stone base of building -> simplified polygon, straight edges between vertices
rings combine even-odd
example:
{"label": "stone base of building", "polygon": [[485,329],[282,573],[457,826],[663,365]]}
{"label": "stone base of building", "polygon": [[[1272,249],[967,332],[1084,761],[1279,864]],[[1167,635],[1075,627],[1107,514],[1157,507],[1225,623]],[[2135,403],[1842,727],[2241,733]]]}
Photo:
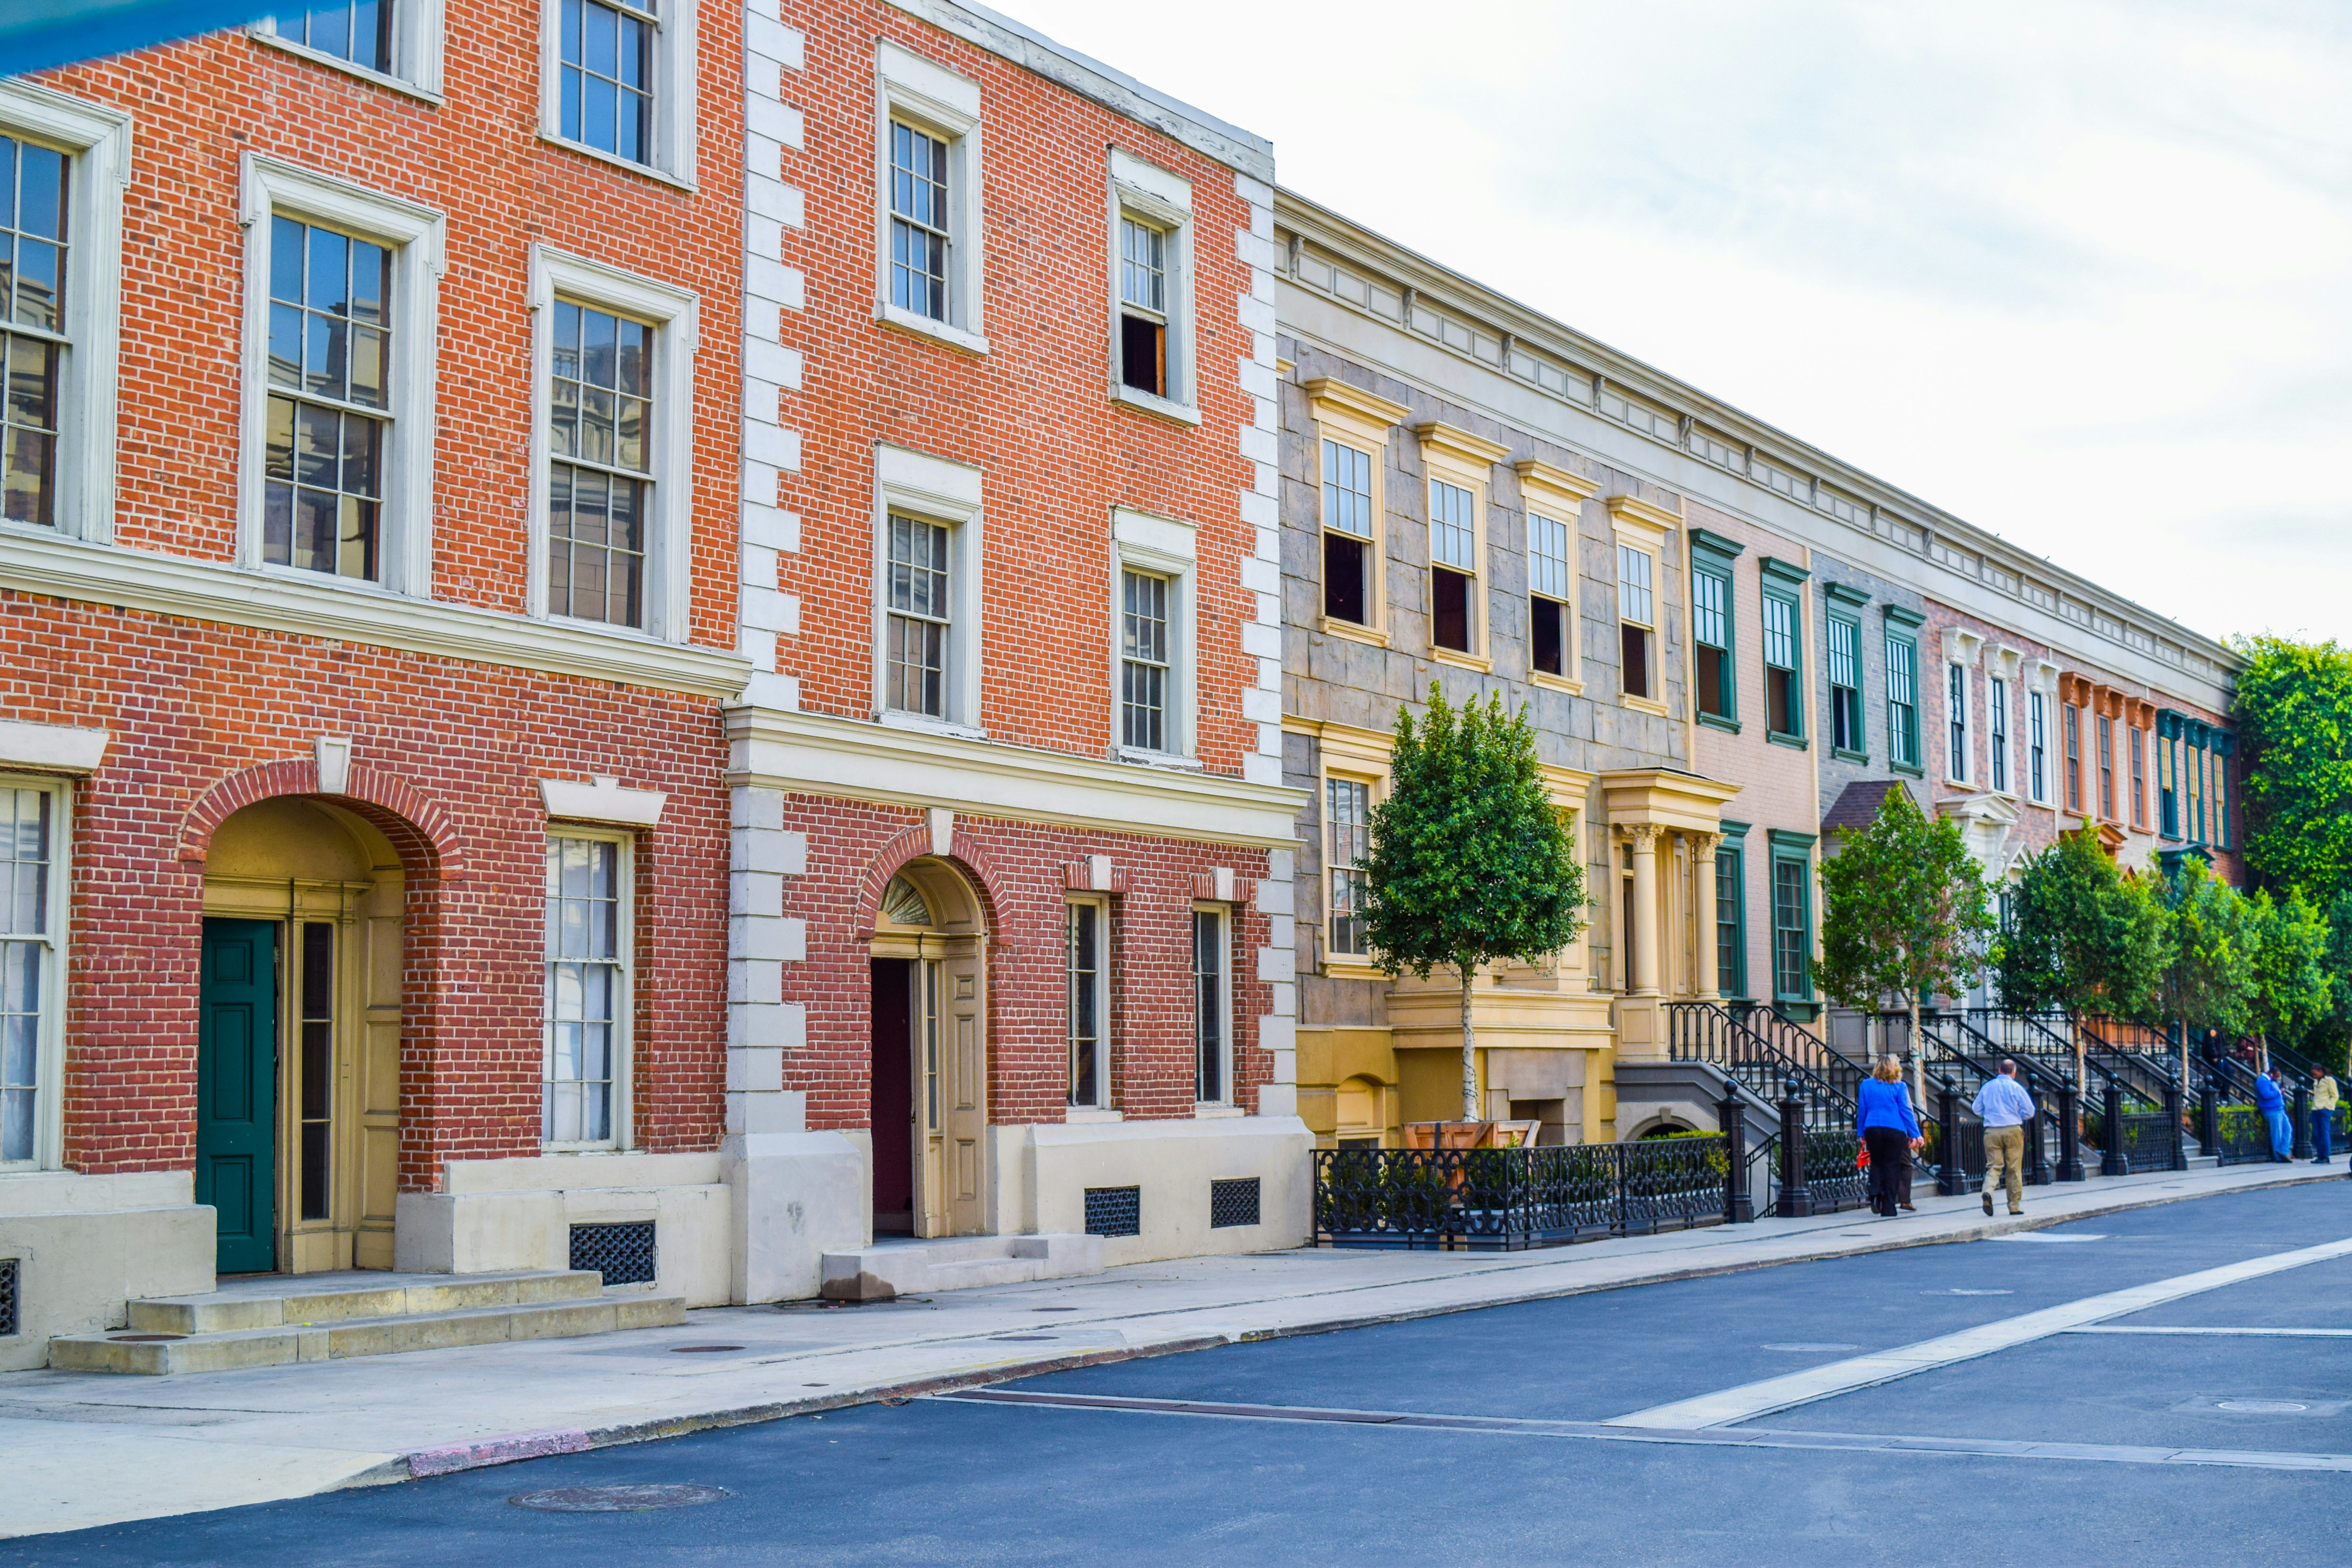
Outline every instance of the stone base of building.
{"label": "stone base of building", "polygon": [[193,1203],[193,1174],[184,1171],[89,1176],[66,1171],[0,1175],[0,1266],[15,1261],[17,1331],[0,1338],[0,1372],[45,1366],[49,1338],[54,1335],[95,1332],[125,1325],[127,1302],[133,1298],[182,1294],[213,1289],[216,1242],[214,1209]]}
{"label": "stone base of building", "polygon": [[[1135,1233],[1104,1236],[1103,1264],[1112,1266],[1209,1254],[1256,1252],[1302,1246],[1310,1237],[1314,1136],[1295,1114],[1185,1120],[992,1126],[994,1230],[1000,1235],[1087,1232],[1088,1192],[1097,1194],[1097,1206],[1121,1205],[1133,1188]],[[1216,1213],[1217,1183],[1256,1183],[1256,1224],[1220,1223],[1247,1194],[1226,1188],[1227,1214]]]}

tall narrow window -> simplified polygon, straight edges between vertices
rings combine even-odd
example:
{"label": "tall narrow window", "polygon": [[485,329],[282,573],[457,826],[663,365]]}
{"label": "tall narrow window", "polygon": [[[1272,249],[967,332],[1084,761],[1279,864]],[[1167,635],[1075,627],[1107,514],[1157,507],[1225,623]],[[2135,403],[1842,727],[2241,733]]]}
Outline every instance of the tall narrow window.
{"label": "tall narrow window", "polygon": [[1571,530],[1566,522],[1531,511],[1528,515],[1529,538],[1530,624],[1530,660],[1533,669],[1563,678],[1570,668],[1569,640],[1573,625],[1572,595],[1575,579]]}
{"label": "tall narrow window", "polygon": [[946,527],[893,513],[888,519],[886,651],[887,668],[886,703],[891,710],[939,718],[945,716],[945,679],[950,622],[950,532]]}
{"label": "tall narrow window", "polygon": [[5,395],[0,398],[0,516],[11,522],[55,525],[62,364],[66,350],[69,158],[52,149],[0,136],[0,375],[5,375]]}
{"label": "tall narrow window", "polygon": [[2097,716],[2095,729],[2099,781],[2100,815],[2103,819],[2113,821],[2118,819],[2115,784],[2113,720],[2107,715]]}
{"label": "tall narrow window", "polygon": [[1769,591],[1762,598],[1762,648],[1765,677],[1767,729],[1769,732],[1794,737],[1802,733],[1802,690],[1800,660],[1799,611],[1794,600]]}
{"label": "tall narrow window", "polygon": [[55,806],[58,796],[48,788],[0,787],[0,1166],[28,1163],[37,1159],[45,1037],[52,1031],[58,1001],[53,884],[58,843]]}
{"label": "tall narrow window", "polygon": [[2227,809],[2228,798],[2227,774],[2230,752],[2216,749],[2212,753],[2212,805],[2213,840],[2218,847],[2226,850],[2232,846]]}
{"label": "tall narrow window", "polygon": [[656,0],[559,0],[562,9],[560,48],[560,132],[564,139],[641,164],[653,162],[653,102],[658,14]]}
{"label": "tall narrow window", "polygon": [[1195,909],[1192,915],[1192,969],[1194,1001],[1196,1057],[1196,1100],[1209,1103],[1226,1102],[1232,1098],[1228,1020],[1226,917],[1222,910]]}
{"label": "tall narrow window", "polygon": [[1734,672],[1731,639],[1730,581],[1724,574],[1696,568],[1692,572],[1693,597],[1693,631],[1696,650],[1696,673],[1697,710],[1700,714],[1729,720],[1734,717]]}
{"label": "tall narrow window", "polygon": [[1437,647],[1465,652],[1474,651],[1475,645],[1474,591],[1475,577],[1475,495],[1471,489],[1433,479],[1429,484],[1432,574],[1432,639]]}
{"label": "tall narrow window", "polygon": [[1322,443],[1322,484],[1324,613],[1328,618],[1360,626],[1372,625],[1370,596],[1378,582],[1375,576],[1372,458],[1369,453],[1327,438]]}
{"label": "tall narrow window", "polygon": [[2010,788],[2010,737],[2007,685],[2006,679],[1992,678],[1988,682],[1988,702],[1990,713],[1990,784],[1996,792],[2007,793]]}
{"label": "tall narrow window", "polygon": [[1890,757],[1895,765],[1916,769],[1919,765],[1919,742],[1916,679],[1916,645],[1909,638],[1889,635],[1886,645],[1886,671]]}
{"label": "tall narrow window", "polygon": [[1327,875],[1328,882],[1328,952],[1337,956],[1360,957],[1370,955],[1363,913],[1368,885],[1365,866],[1369,854],[1371,785],[1362,781],[1331,777],[1327,784]]}
{"label": "tall narrow window", "polygon": [[367,581],[378,578],[385,447],[390,427],[391,253],[381,245],[282,216],[272,216],[265,479],[264,555],[271,563]]}
{"label": "tall narrow window", "polygon": [[1804,860],[1776,857],[1773,861],[1773,954],[1775,995],[1781,999],[1805,999],[1809,994],[1810,928],[1809,924],[1808,865]]}
{"label": "tall narrow window", "polygon": [[2047,750],[2047,704],[2045,693],[2036,690],[2029,693],[2029,794],[2033,800],[2045,803],[2048,798],[2046,755]]}
{"label": "tall narrow window", "polygon": [[1828,622],[1828,668],[1832,748],[1856,753],[1865,752],[1860,686],[1860,627],[1857,622],[1832,616]]}
{"label": "tall narrow window", "polygon": [[1170,395],[1168,356],[1168,236],[1164,230],[1122,215],[1120,218],[1120,378],[1126,385],[1163,398]]}
{"label": "tall narrow window", "polygon": [[393,70],[394,0],[316,0],[299,15],[277,16],[274,25],[277,35],[317,51],[385,74]]}
{"label": "tall narrow window", "polygon": [[2132,826],[2144,829],[2147,826],[2147,795],[2144,756],[2146,731],[2137,726],[2131,726],[2128,731],[2130,812]]}
{"label": "tall narrow window", "polygon": [[1715,900],[1717,983],[1719,994],[1731,997],[1746,996],[1743,850],[1725,845],[1717,852]]}
{"label": "tall narrow window", "polygon": [[949,142],[894,120],[890,124],[891,303],[918,316],[946,322],[950,317],[948,271],[950,237],[948,181]]}
{"label": "tall narrow window", "polygon": [[2063,704],[2062,724],[2064,758],[2066,805],[2070,810],[2079,812],[2083,807],[2083,787],[2080,748],[2080,709],[2076,704]]}
{"label": "tall narrow window", "polygon": [[1122,737],[1124,745],[1153,752],[1167,752],[1170,659],[1169,615],[1170,579],[1157,574],[1129,570],[1122,572],[1121,657]]}
{"label": "tall narrow window", "polygon": [[1102,1050],[1107,1014],[1104,957],[1107,945],[1107,910],[1100,902],[1078,901],[1067,905],[1066,955],[1069,1105],[1095,1109],[1103,1106],[1106,1087]]}
{"label": "tall narrow window", "polygon": [[1619,547],[1619,605],[1622,689],[1626,695],[1647,699],[1654,698],[1652,645],[1654,625],[1652,558],[1647,552],[1622,543]]}
{"label": "tall narrow window", "polygon": [[1956,782],[1966,782],[1969,776],[1969,699],[1966,669],[1962,665],[1948,664],[1948,777]]}
{"label": "tall narrow window", "polygon": [[545,933],[546,973],[544,1008],[546,1032],[542,1136],[548,1143],[565,1145],[609,1144],[615,1141],[615,1084],[626,1081],[619,1065],[624,1051],[627,1006],[627,920],[625,916],[625,852],[624,845],[610,839],[560,836],[549,838],[546,856]]}
{"label": "tall narrow window", "polygon": [[654,328],[646,323],[559,299],[555,303],[550,390],[549,608],[555,615],[629,626],[644,626],[644,584],[648,521],[652,514]]}
{"label": "tall narrow window", "polygon": [[300,1215],[305,1221],[331,1218],[331,1104],[334,1081],[334,925],[326,921],[304,921],[300,928],[299,1085]]}
{"label": "tall narrow window", "polygon": [[2180,837],[2179,738],[2170,715],[2159,715],[2157,748],[2159,832],[2167,838]]}

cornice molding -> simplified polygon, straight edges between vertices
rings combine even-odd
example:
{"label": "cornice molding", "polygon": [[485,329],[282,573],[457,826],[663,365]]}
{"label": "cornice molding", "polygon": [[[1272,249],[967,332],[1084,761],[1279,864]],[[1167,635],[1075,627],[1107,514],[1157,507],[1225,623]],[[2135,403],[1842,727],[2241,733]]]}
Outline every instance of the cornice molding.
{"label": "cornice molding", "polygon": [[1422,445],[1425,457],[1433,453],[1482,471],[1506,459],[1511,448],[1442,421],[1431,420],[1418,423],[1412,427]]}
{"label": "cornice molding", "polygon": [[1518,460],[1513,467],[1519,479],[1522,490],[1577,508],[1598,492],[1601,487],[1599,481],[1536,459]]}
{"label": "cornice molding", "polygon": [[1337,414],[1385,429],[1402,423],[1411,412],[1409,408],[1334,377],[1317,377],[1298,384],[1309,402],[1312,412],[1320,419]]}
{"label": "cornice molding", "polygon": [[361,645],[722,700],[737,695],[749,679],[750,662],[736,653],[422,598],[152,552],[30,534],[12,529],[0,531],[0,588],[187,619]]}

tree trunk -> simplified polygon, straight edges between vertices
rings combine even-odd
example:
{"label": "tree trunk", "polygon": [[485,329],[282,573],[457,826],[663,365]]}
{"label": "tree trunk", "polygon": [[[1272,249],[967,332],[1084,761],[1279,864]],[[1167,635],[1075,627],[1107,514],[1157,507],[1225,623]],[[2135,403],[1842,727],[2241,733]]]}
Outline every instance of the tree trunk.
{"label": "tree trunk", "polygon": [[1483,1121],[1478,1099],[1472,1008],[1472,983],[1475,967],[1465,963],[1456,965],[1462,983],[1460,1011],[1462,1036],[1462,1065],[1463,1120],[1469,1121]]}

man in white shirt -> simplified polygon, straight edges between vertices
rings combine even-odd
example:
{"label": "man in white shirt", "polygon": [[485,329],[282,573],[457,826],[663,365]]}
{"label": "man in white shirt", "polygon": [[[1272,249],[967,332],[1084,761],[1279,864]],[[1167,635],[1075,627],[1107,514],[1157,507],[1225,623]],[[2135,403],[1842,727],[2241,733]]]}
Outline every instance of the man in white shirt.
{"label": "man in white shirt", "polygon": [[2030,1093],[2017,1081],[2017,1063],[2005,1058],[2000,1065],[2000,1076],[1988,1081],[1972,1101],[1972,1110],[1983,1124],[1987,1167],[1981,1202],[1986,1215],[1993,1215],[1993,1193],[1997,1184],[2005,1184],[2010,1215],[2021,1215],[2022,1171],[2025,1150],[2025,1124],[2034,1117],[2037,1109]]}

